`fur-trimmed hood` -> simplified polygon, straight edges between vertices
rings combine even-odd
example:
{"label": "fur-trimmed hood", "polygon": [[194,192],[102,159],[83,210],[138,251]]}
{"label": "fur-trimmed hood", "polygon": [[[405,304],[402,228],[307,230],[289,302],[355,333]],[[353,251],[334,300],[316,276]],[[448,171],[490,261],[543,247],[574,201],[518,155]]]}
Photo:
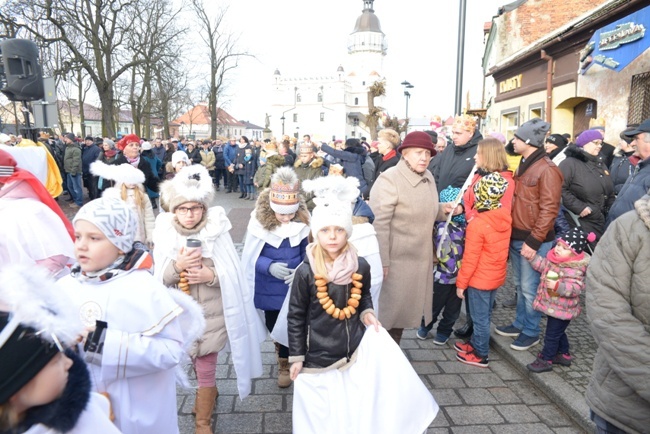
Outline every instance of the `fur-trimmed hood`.
{"label": "fur-trimmed hood", "polygon": [[[270,188],[267,188],[260,193],[256,203],[256,207],[255,216],[265,230],[271,232],[280,225],[280,223],[275,216],[275,212],[270,205]],[[303,197],[299,194],[299,207],[293,220],[309,225],[309,215],[310,215]]]}
{"label": "fur-trimmed hood", "polygon": [[[321,157],[316,156],[307,166],[308,166],[315,169],[320,168],[321,168],[324,162],[323,158]],[[293,167],[298,168],[304,165],[303,164],[301,160],[297,157]]]}
{"label": "fur-trimmed hood", "polygon": [[650,231],[650,195],[645,195],[640,199],[636,201],[634,205],[638,215],[641,220],[646,226]]}
{"label": "fur-trimmed hood", "polygon": [[573,144],[571,144],[565,149],[565,154],[567,158],[574,158],[580,161],[587,162],[598,162],[598,156],[594,156],[585,152],[582,148],[580,148]]}

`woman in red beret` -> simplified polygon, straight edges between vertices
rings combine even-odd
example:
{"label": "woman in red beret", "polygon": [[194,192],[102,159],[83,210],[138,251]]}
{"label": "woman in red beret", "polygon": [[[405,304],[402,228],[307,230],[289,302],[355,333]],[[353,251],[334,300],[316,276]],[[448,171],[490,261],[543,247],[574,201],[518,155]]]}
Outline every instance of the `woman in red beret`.
{"label": "woman in red beret", "polygon": [[153,171],[151,165],[143,158],[141,158],[140,151],[141,146],[139,137],[134,134],[128,134],[123,137],[117,142],[116,146],[121,152],[115,160],[113,164],[117,165],[124,164],[130,164],[134,167],[142,171],[145,175],[145,179],[144,186],[154,192],[158,192],[158,185],[159,181],[157,175]]}

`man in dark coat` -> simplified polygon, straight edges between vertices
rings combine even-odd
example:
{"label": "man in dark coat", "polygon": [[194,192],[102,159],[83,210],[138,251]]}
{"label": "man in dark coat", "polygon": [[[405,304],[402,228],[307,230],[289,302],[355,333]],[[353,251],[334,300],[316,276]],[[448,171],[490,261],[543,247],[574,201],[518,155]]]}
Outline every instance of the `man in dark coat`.
{"label": "man in dark coat", "polygon": [[94,138],[90,136],[87,136],[84,141],[84,146],[82,149],[82,174],[83,184],[88,190],[89,199],[92,200],[99,197],[97,186],[98,179],[90,173],[90,164],[95,161],[96,161],[101,151],[95,142]]}

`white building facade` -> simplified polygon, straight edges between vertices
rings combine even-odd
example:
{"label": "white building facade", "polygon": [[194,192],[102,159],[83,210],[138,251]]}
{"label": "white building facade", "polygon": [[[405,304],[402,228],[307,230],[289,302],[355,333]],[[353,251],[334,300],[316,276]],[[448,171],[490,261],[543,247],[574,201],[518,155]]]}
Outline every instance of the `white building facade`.
{"label": "white building facade", "polygon": [[[383,74],[383,59],[387,51],[386,39],[373,8],[374,0],[363,0],[364,8],[357,20],[353,31],[348,38],[348,57],[344,66],[340,66],[329,76],[295,77],[283,76],[278,69],[274,73],[272,82],[273,90],[273,102],[271,108],[270,127],[274,136],[279,137],[286,134],[300,138],[307,133],[315,140],[324,141],[354,137],[370,137],[370,132],[366,125],[366,117],[368,113],[368,88],[378,81],[386,80]],[[374,100],[375,106],[384,107],[384,97],[379,97]]]}

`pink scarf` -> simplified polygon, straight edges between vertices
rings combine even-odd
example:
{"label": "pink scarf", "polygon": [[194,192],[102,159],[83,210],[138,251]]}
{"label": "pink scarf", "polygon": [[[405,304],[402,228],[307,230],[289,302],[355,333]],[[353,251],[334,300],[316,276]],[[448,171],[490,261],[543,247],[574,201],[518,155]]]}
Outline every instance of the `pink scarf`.
{"label": "pink scarf", "polygon": [[575,261],[579,261],[583,259],[584,257],[584,252],[579,253],[581,254],[576,254],[572,256],[564,258],[557,257],[554,249],[551,249],[547,254],[546,258],[551,262],[555,264],[557,264]]}
{"label": "pink scarf", "polygon": [[[352,279],[352,274],[356,272],[358,268],[358,256],[356,250],[352,245],[348,245],[348,248],[337,257],[333,263],[326,263],[326,267],[328,274],[328,281],[338,285],[345,285],[350,283]],[[318,274],[314,267],[315,262],[313,254],[313,250],[317,243],[312,243],[307,247],[306,252],[313,273]]]}

